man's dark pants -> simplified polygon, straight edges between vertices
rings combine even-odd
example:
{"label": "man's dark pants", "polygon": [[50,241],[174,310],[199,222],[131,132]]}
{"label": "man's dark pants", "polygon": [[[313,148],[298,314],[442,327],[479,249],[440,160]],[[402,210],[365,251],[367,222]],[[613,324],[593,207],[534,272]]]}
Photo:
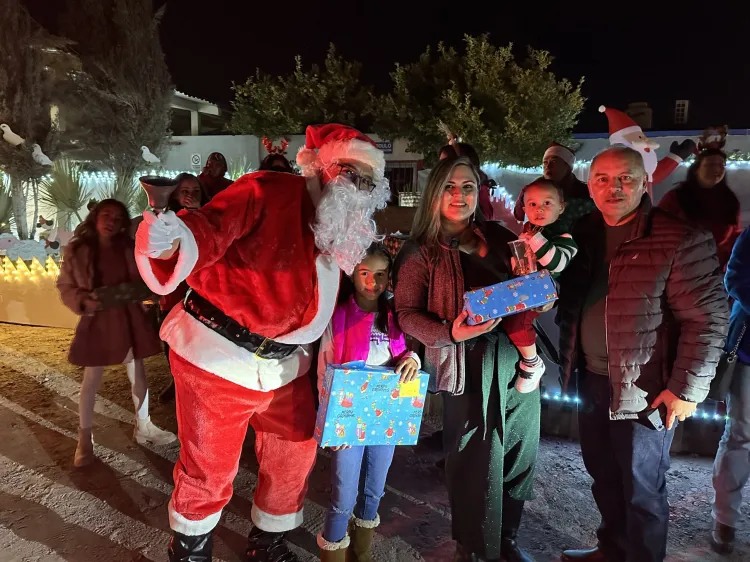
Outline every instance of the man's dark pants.
{"label": "man's dark pants", "polygon": [[623,420],[613,421],[609,420],[610,390],[608,377],[592,373],[584,373],[579,384],[580,405],[578,414],[581,446],[584,463],[593,480],[592,492],[602,517],[601,526],[597,532],[600,550],[613,562],[663,562],[666,552],[669,512],[665,476],[670,464],[669,452],[674,434],[674,428],[670,431],[656,431],[635,420]]}

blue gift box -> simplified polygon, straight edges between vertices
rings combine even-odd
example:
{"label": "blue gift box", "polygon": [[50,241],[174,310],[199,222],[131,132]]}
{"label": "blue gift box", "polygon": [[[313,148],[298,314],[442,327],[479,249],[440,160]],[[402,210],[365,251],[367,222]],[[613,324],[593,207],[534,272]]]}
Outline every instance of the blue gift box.
{"label": "blue gift box", "polygon": [[415,445],[419,435],[429,376],[422,372],[414,381],[405,384],[399,383],[399,377],[392,368],[368,366],[362,361],[337,365],[328,365],[323,383],[314,437],[322,447],[370,445]]}
{"label": "blue gift box", "polygon": [[558,298],[556,286],[548,271],[542,270],[528,275],[522,276],[484,288],[466,292],[464,296],[464,307],[469,313],[466,323],[470,325],[476,325],[492,319],[513,315],[526,310],[544,305]]}

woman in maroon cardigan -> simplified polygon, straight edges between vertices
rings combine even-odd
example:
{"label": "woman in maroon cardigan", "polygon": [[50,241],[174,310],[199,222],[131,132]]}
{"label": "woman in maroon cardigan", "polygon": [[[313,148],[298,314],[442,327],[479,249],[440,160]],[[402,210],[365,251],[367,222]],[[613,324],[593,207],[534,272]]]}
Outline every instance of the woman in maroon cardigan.
{"label": "woman in maroon cardigan", "polygon": [[688,170],[686,180],[664,195],[657,206],[713,233],[717,247],[717,255],[723,271],[726,267],[735,242],[741,233],[739,200],[727,184],[725,170],[726,154],[718,148],[710,148],[701,152]]}
{"label": "woman in maroon cardigan", "polygon": [[452,512],[453,537],[457,542],[456,560],[471,560],[473,555],[484,560],[503,559],[510,562],[528,562],[533,560],[517,547],[516,538],[524,503],[533,497],[533,473],[540,433],[540,391],[521,395],[514,387],[518,363],[523,370],[544,368],[536,353],[535,336],[528,316],[524,313],[474,326],[467,325],[462,296],[466,290],[491,285],[511,277],[509,242],[517,237],[498,223],[485,222],[477,208],[480,179],[478,171],[467,158],[450,158],[441,161],[432,171],[415,218],[410,240],[405,243],[397,259],[394,274],[395,309],[401,329],[425,345],[425,368],[431,375],[431,391],[444,393],[444,446],[446,453],[446,473]]}

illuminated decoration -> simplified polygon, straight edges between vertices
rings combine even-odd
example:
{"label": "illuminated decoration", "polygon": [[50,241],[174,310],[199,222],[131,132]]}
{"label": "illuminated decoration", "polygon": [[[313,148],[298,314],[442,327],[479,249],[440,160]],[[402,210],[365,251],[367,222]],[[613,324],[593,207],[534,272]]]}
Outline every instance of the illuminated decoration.
{"label": "illuminated decoration", "polygon": [[[551,394],[547,392],[544,392],[541,397],[543,401],[572,405],[573,404],[581,404],[582,402],[578,396],[558,393],[556,394]],[[691,418],[696,419],[700,419],[710,421],[719,421],[723,422],[729,419],[728,416],[715,413],[712,414],[705,411],[697,410]]]}
{"label": "illuminated decoration", "polygon": [[37,258],[32,258],[30,267],[20,258],[17,259],[15,264],[5,255],[2,260],[2,267],[0,271],[0,281],[11,283],[23,283],[28,282],[39,283],[46,280],[54,282],[59,275],[59,266],[50,255],[43,266]]}
{"label": "illuminated decoration", "polygon": [[[504,170],[525,174],[532,174],[543,175],[543,169],[541,166],[526,168],[513,165],[503,166],[497,163],[486,163],[481,168],[495,172],[500,172]],[[727,158],[726,169],[750,169],[750,159],[747,159],[750,154],[742,154],[742,159],[735,159],[731,153]],[[573,169],[586,168],[591,165],[591,160],[585,161],[576,161]],[[693,160],[692,156],[678,165],[683,166],[689,166]],[[487,174],[491,176],[494,174]]]}

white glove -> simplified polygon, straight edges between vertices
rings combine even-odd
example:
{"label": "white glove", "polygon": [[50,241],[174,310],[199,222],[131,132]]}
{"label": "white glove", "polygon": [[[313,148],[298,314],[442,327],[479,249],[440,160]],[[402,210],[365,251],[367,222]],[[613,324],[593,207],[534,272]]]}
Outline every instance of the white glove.
{"label": "white glove", "polygon": [[136,247],[136,251],[150,258],[158,258],[167,252],[176,248],[175,241],[179,244],[180,234],[180,221],[172,211],[168,211],[157,215],[150,211],[146,211],[142,214],[144,219],[138,227],[135,239]]}

